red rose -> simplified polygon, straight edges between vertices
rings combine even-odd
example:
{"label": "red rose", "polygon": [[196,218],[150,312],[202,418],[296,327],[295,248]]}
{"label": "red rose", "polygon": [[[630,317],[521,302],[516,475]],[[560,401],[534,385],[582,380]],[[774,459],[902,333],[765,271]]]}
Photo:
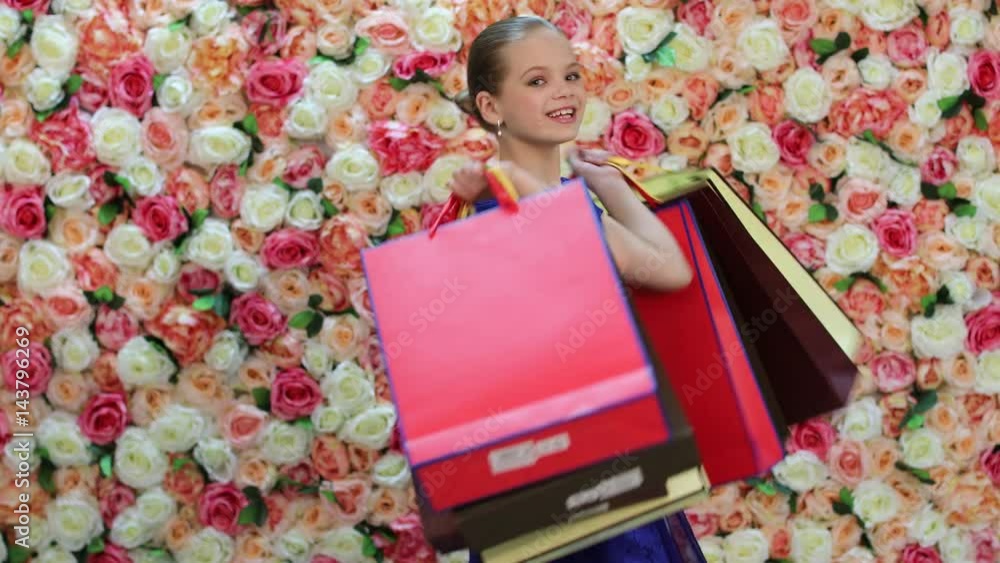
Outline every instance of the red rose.
{"label": "red rose", "polygon": [[239,529],[238,519],[240,512],[251,503],[241,490],[231,483],[211,483],[205,487],[198,502],[199,507],[198,514],[200,523],[205,526],[211,526],[228,535],[236,535]]}
{"label": "red rose", "polygon": [[889,351],[878,354],[871,362],[870,367],[876,384],[879,390],[884,393],[892,393],[908,389],[916,380],[916,365],[910,355]]}
{"label": "red rose", "polygon": [[944,184],[953,176],[958,166],[958,160],[955,154],[951,151],[943,147],[939,146],[934,148],[930,155],[926,157],[921,165],[921,171],[923,180],[936,185]]}
{"label": "red rose", "polygon": [[910,211],[899,209],[889,209],[873,221],[871,226],[878,239],[880,246],[888,255],[899,258],[913,254],[916,249],[918,232],[915,215]]}
{"label": "red rose", "polygon": [[237,325],[250,345],[257,346],[285,332],[286,328],[286,318],[274,303],[256,293],[246,293],[231,301],[230,322]]}
{"label": "red rose", "polygon": [[396,534],[397,540],[384,548],[385,555],[397,563],[432,563],[437,560],[436,551],[428,543],[424,535],[421,521],[418,515],[412,513],[395,520],[388,526]]}
{"label": "red rose", "polygon": [[245,186],[243,179],[239,175],[239,169],[236,165],[230,164],[218,167],[210,183],[210,196],[213,214],[224,219],[232,219],[240,215],[240,209]]}
{"label": "red rose", "polygon": [[614,153],[630,159],[638,159],[659,154],[665,150],[665,139],[663,134],[645,115],[633,110],[627,110],[614,116],[611,124],[604,134],[604,144]]}
{"label": "red rose", "polygon": [[17,11],[32,10],[36,16],[45,14],[48,10],[50,4],[49,0],[4,0],[4,4]]}
{"label": "red rose", "polygon": [[173,240],[188,230],[188,222],[174,197],[166,195],[141,198],[132,215],[133,222],[137,225],[151,242],[158,242],[166,240]]}
{"label": "red rose", "polygon": [[571,42],[585,41],[589,38],[593,17],[589,11],[570,2],[566,2],[560,4],[553,16],[552,23],[558,27]]}
{"label": "red rose", "polygon": [[301,94],[308,71],[304,63],[297,59],[279,60],[260,60],[250,67],[246,81],[246,90],[247,98],[253,103],[267,104],[279,107],[285,107],[297,96]]}
{"label": "red rose", "polygon": [[45,217],[44,198],[41,188],[8,188],[0,194],[0,229],[19,239],[34,239],[43,237],[47,227],[47,222]]}
{"label": "red rose", "polygon": [[1000,443],[991,449],[983,452],[979,460],[983,471],[990,477],[995,486],[1000,487]]}
{"label": "red rose", "polygon": [[96,444],[105,445],[112,443],[123,434],[130,420],[127,404],[122,395],[114,393],[99,393],[90,399],[80,416],[78,422],[82,434]]}
{"label": "red rose", "polygon": [[92,553],[88,555],[87,563],[134,563],[129,555],[127,550],[122,547],[109,542],[104,544],[103,549],[100,553]]}
{"label": "red rose", "polygon": [[967,66],[967,74],[972,90],[978,95],[988,100],[1000,99],[1000,53],[982,50],[973,54],[969,59]]}
{"label": "red rose", "polygon": [[115,518],[123,511],[127,508],[135,504],[136,499],[134,491],[127,486],[119,482],[115,481],[110,491],[105,492],[99,496],[99,504],[102,518],[107,528],[111,528]]}
{"label": "red rose", "polygon": [[830,448],[835,443],[837,436],[836,431],[829,422],[821,419],[814,419],[803,423],[794,425],[791,430],[788,447],[789,454],[804,450],[812,452],[825,462]]}
{"label": "red rose", "polygon": [[294,188],[303,189],[307,187],[309,180],[322,176],[326,159],[325,155],[317,145],[307,145],[295,150],[286,157],[286,167],[282,179]]}
{"label": "red rose", "polygon": [[422,71],[427,75],[433,78],[438,78],[447,71],[455,59],[455,53],[434,53],[426,52],[415,52],[406,54],[396,60],[393,66],[393,72],[396,76],[405,80],[412,80],[416,75],[418,71]]}
{"label": "red rose", "polygon": [[202,295],[214,294],[219,288],[221,281],[219,274],[193,263],[187,263],[182,267],[176,290],[184,303],[191,303]]}
{"label": "red rose", "polygon": [[994,293],[994,303],[966,317],[965,321],[968,329],[966,347],[971,353],[977,355],[1000,348],[1000,301],[996,301],[998,296]]}
{"label": "red rose", "polygon": [[435,161],[444,146],[444,142],[422,126],[411,126],[395,121],[378,121],[369,126],[369,146],[378,157],[384,175],[389,175],[416,171],[423,172]]}
{"label": "red rose", "polygon": [[[0,356],[0,364],[3,370],[4,384],[12,394],[18,390],[25,390],[33,394],[40,394],[45,392],[52,373],[52,357],[47,348],[41,342],[30,342],[26,348],[21,347],[13,348]],[[21,381],[28,386],[16,384]]]}
{"label": "red rose", "polygon": [[695,0],[681,4],[677,11],[677,16],[680,21],[690,27],[699,35],[704,35],[707,27],[713,18],[714,8],[713,3],[709,0]]}
{"label": "red rose", "polygon": [[119,197],[123,194],[123,188],[117,185],[109,185],[104,178],[105,172],[112,171],[110,167],[106,165],[98,165],[89,171],[88,175],[91,181],[89,192],[95,201],[95,207],[98,207]]}
{"label": "red rose", "polygon": [[887,55],[896,67],[905,68],[921,67],[925,65],[928,48],[927,38],[923,28],[918,24],[914,23],[893,31],[888,35],[887,44]]}
{"label": "red rose", "polygon": [[902,552],[900,558],[900,563],[941,563],[940,557],[937,551],[932,547],[922,547],[916,544],[910,544],[905,547]]}
{"label": "red rose", "polygon": [[805,268],[814,270],[822,267],[825,263],[825,242],[805,233],[790,233],[781,240]]}
{"label": "red rose", "polygon": [[263,263],[268,268],[274,270],[310,267],[318,257],[319,248],[315,233],[293,228],[287,228],[271,233],[265,240],[260,251]]}
{"label": "red rose", "polygon": [[125,59],[112,66],[110,77],[110,101],[112,106],[126,110],[141,119],[144,113],[152,107],[154,66],[144,54],[138,54]]}
{"label": "red rose", "polygon": [[271,412],[276,416],[285,420],[291,420],[310,415],[315,408],[322,402],[323,396],[316,380],[301,368],[294,368],[280,372],[276,375],[271,388]]}
{"label": "red rose", "polygon": [[798,167],[806,165],[809,152],[815,140],[810,130],[796,121],[789,119],[780,123],[772,129],[772,138],[779,149],[782,161],[793,167]]}
{"label": "red rose", "polygon": [[50,159],[53,172],[57,174],[66,171],[82,172],[91,164],[96,161],[96,153],[93,149],[90,126],[79,114],[77,101],[73,99],[68,107],[53,114],[46,121],[32,123],[30,138],[46,151]]}
{"label": "red rose", "polygon": [[101,305],[96,316],[94,330],[97,339],[100,345],[112,351],[118,351],[130,340],[139,334],[139,321],[124,307],[113,309],[106,305]]}

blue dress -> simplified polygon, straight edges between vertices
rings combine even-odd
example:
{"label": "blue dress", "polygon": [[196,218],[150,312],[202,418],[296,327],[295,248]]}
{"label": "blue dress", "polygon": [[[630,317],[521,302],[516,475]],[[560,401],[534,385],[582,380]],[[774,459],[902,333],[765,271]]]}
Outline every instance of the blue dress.
{"label": "blue dress", "polygon": [[[673,515],[660,519],[559,559],[556,563],[707,563],[684,513],[680,512]],[[497,203],[495,199],[488,199],[473,202],[477,213],[496,207]],[[473,551],[470,555],[470,563],[482,563],[481,557]],[[595,205],[598,216],[603,212]]]}

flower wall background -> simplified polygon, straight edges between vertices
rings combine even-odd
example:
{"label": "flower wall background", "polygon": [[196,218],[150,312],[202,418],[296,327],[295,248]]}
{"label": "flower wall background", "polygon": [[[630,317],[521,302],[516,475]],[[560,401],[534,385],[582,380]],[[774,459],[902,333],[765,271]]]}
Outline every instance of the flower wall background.
{"label": "flower wall background", "polygon": [[[523,1],[333,0],[219,1],[5,0],[0,9],[0,109],[0,350],[2,354],[0,512],[5,538],[0,554],[14,561],[137,561],[436,561],[439,555],[423,542],[360,266],[360,249],[426,227],[448,195],[447,180],[463,162],[493,158],[498,145],[451,102],[463,89],[466,46],[486,24],[518,12],[552,19],[576,43],[590,97],[580,142],[667,167],[714,166],[728,176],[868,337],[855,401],[841,413],[794,428],[787,457],[765,481],[724,486],[688,513],[710,561],[995,562],[1000,555],[1000,269],[1000,173],[1000,17],[993,1],[636,0]],[[21,493],[30,493],[32,549],[17,548],[16,509]],[[18,474],[20,431],[30,431],[30,489]]]}

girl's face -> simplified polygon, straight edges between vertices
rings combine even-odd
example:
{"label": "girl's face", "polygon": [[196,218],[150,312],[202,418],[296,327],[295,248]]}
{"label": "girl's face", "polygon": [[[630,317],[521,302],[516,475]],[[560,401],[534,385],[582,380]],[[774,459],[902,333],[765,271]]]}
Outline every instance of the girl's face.
{"label": "girl's face", "polygon": [[496,100],[499,119],[503,121],[503,135],[534,144],[561,144],[575,139],[581,122],[585,100],[585,93],[580,67],[569,41],[559,34],[547,29],[539,29],[530,33],[522,40],[506,46],[503,53],[507,64],[507,74],[499,88],[500,94]]}

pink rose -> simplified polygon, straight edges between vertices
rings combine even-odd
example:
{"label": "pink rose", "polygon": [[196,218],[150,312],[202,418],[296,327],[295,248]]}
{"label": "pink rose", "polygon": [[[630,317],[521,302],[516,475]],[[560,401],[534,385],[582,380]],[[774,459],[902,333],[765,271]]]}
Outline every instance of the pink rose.
{"label": "pink rose", "polygon": [[878,388],[882,393],[892,393],[908,389],[916,381],[916,366],[911,355],[887,351],[877,355],[869,365]]}
{"label": "pink rose", "polygon": [[81,108],[90,113],[95,113],[101,107],[107,105],[109,94],[105,78],[92,70],[78,66],[76,72],[81,76],[83,80],[82,84],[75,97],[79,102]]}
{"label": "pink rose", "polygon": [[[13,348],[0,356],[0,364],[3,370],[4,384],[11,393],[25,389],[32,394],[40,394],[45,392],[52,374],[52,358],[50,352],[41,342],[30,342],[26,348],[21,347]],[[27,387],[16,384],[19,380],[26,383]]]}
{"label": "pink rose", "polygon": [[154,66],[144,54],[137,54],[123,60],[114,65],[111,70],[110,79],[110,101],[112,106],[126,110],[141,119],[144,113],[152,107]]}
{"label": "pink rose", "polygon": [[781,155],[781,160],[791,167],[800,167],[806,165],[809,152],[815,141],[812,132],[805,126],[794,120],[788,119],[775,126],[772,130],[772,138],[778,147]]}
{"label": "pink rose", "polygon": [[868,280],[862,279],[854,282],[848,291],[837,299],[837,303],[846,314],[853,320],[861,322],[873,315],[880,315],[885,307],[885,296],[875,284]]}
{"label": "pink rose", "polygon": [[832,446],[829,451],[829,466],[832,477],[843,484],[850,486],[854,486],[861,482],[867,476],[870,465],[870,456],[863,444],[853,441],[842,441]]}
{"label": "pink rose", "polygon": [[123,189],[118,185],[109,185],[104,178],[105,172],[112,171],[111,167],[104,165],[97,165],[88,172],[91,183],[89,192],[95,201],[95,207],[98,207],[119,197],[123,194]]}
{"label": "pink rose", "polygon": [[193,263],[188,263],[182,266],[177,286],[177,291],[182,301],[188,303],[193,303],[200,295],[209,295],[217,292],[221,284],[221,278],[219,274]]}
{"label": "pink rose", "polygon": [[972,54],[967,65],[967,74],[972,90],[978,95],[988,100],[1000,99],[1000,53],[986,50],[982,50]]}
{"label": "pink rose", "polygon": [[897,67],[906,68],[923,67],[926,61],[928,46],[927,38],[923,29],[919,24],[914,23],[895,30],[888,35],[887,44],[887,54],[890,59]]}
{"label": "pink rose", "polygon": [[418,514],[412,513],[395,520],[388,526],[397,536],[396,540],[383,548],[386,556],[399,563],[432,563],[437,560],[436,551],[428,543],[425,537],[422,524]]}
{"label": "pink rose", "polygon": [[45,215],[43,192],[41,188],[9,188],[0,195],[0,229],[19,239],[35,239],[44,237],[47,226]]}
{"label": "pink rose", "polygon": [[99,504],[102,517],[106,527],[111,528],[116,517],[127,508],[135,504],[136,499],[134,491],[127,486],[119,482],[115,481],[111,490],[100,495],[99,500]]}
{"label": "pink rose", "polygon": [[90,400],[79,417],[78,422],[82,434],[96,444],[101,445],[111,444],[123,434],[130,420],[127,404],[121,394],[113,393],[99,393]]}
{"label": "pink rose", "polygon": [[307,187],[310,179],[322,177],[326,161],[326,157],[317,145],[308,145],[299,148],[287,156],[285,170],[282,179],[294,188],[303,189]]}
{"label": "pink rose", "polygon": [[411,126],[395,121],[378,121],[369,126],[369,145],[380,161],[383,175],[389,175],[416,171],[423,172],[436,160],[444,146],[444,142],[422,126]]}
{"label": "pink rose", "polygon": [[677,8],[677,18],[683,23],[694,30],[699,35],[704,35],[707,27],[712,20],[715,9],[711,0],[696,0],[683,3]]}
{"label": "pink rose", "polygon": [[139,334],[139,322],[129,311],[126,307],[114,309],[106,305],[101,305],[97,312],[94,328],[95,335],[100,345],[112,351],[118,351],[130,340]]}
{"label": "pink rose", "polygon": [[53,114],[43,122],[34,122],[29,135],[32,140],[45,150],[50,159],[53,172],[57,174],[66,171],[82,172],[96,160],[96,153],[93,147],[90,126],[80,115],[75,98],[68,107]]}
{"label": "pink rose", "polygon": [[205,526],[210,526],[228,535],[236,535],[239,529],[238,521],[240,513],[250,502],[241,490],[231,483],[211,483],[206,486],[202,492],[198,502],[198,514],[200,523]]}
{"label": "pink rose", "polygon": [[880,246],[888,255],[899,258],[911,255],[915,252],[917,244],[917,230],[916,219],[912,211],[899,209],[889,209],[873,221],[871,226],[878,239]]}
{"label": "pink rose", "polygon": [[923,180],[936,185],[940,185],[949,181],[957,169],[958,165],[958,160],[955,154],[951,151],[938,145],[923,161],[921,165],[921,171]]}
{"label": "pink rose", "polygon": [[230,322],[237,325],[250,345],[257,346],[285,332],[286,328],[286,318],[274,303],[256,293],[246,293],[234,299],[231,303]]}
{"label": "pink rose", "polygon": [[1000,553],[1000,539],[997,539],[995,532],[989,528],[985,528],[971,534],[971,537],[975,552],[975,563],[996,563],[996,558]]}
{"label": "pink rose", "polygon": [[244,180],[239,175],[239,170],[236,165],[230,164],[218,167],[210,183],[210,196],[213,214],[225,219],[232,219],[239,216],[243,194],[245,190]]}
{"label": "pink rose", "polygon": [[297,96],[301,93],[308,70],[304,63],[297,59],[279,60],[258,61],[250,67],[246,81],[246,95],[250,102],[270,105],[280,107],[285,107]]}
{"label": "pink rose", "polygon": [[800,263],[808,269],[814,270],[822,267],[825,263],[825,242],[810,235],[805,233],[790,233],[782,239],[784,244],[793,254]]}
{"label": "pink rose", "polygon": [[869,128],[877,138],[883,139],[887,137],[895,123],[906,115],[908,105],[897,91],[890,89],[877,91],[866,88],[859,88],[854,90],[844,98],[835,102],[828,115],[829,131],[848,137],[860,134]]}
{"label": "pink rose", "polygon": [[188,221],[174,197],[167,195],[159,195],[140,199],[132,215],[133,222],[139,227],[147,238],[153,243],[167,240],[173,240],[188,230]]}
{"label": "pink rose", "polygon": [[838,210],[843,216],[845,221],[856,223],[867,223],[885,212],[888,204],[887,196],[877,184],[861,178],[850,178],[837,188]]}
{"label": "pink rose", "polygon": [[703,512],[696,510],[689,510],[684,512],[696,538],[701,538],[714,536],[719,530],[720,518],[718,514],[711,512]]}
{"label": "pink rose", "polygon": [[660,154],[665,150],[665,139],[663,133],[644,115],[634,110],[627,110],[614,116],[611,125],[604,134],[604,144],[614,153],[630,159],[639,159]]}
{"label": "pink rose", "polygon": [[133,561],[125,548],[110,542],[105,542],[103,549],[100,553],[92,553],[88,555],[87,563],[133,563]]}
{"label": "pink rose", "polygon": [[183,163],[188,148],[189,134],[188,129],[180,115],[166,112],[160,108],[153,108],[145,114],[142,124],[142,139],[143,151],[148,157],[166,170],[170,170],[179,166]]}
{"label": "pink rose", "polygon": [[284,420],[291,420],[310,415],[313,411],[324,399],[317,381],[301,368],[294,368],[280,372],[276,375],[271,387],[271,413]]}
{"label": "pink rose", "polygon": [[994,485],[1000,487],[1000,443],[991,449],[983,452],[979,459],[982,470],[990,477]]}
{"label": "pink rose", "polygon": [[937,551],[932,547],[923,547],[917,544],[910,544],[904,548],[900,556],[900,563],[941,563],[940,557]]}
{"label": "pink rose", "polygon": [[837,436],[836,431],[829,422],[821,419],[813,419],[801,424],[797,424],[792,427],[788,445],[789,454],[804,450],[813,452],[820,459],[826,461],[829,450],[836,440]]}
{"label": "pink rose", "polygon": [[814,36],[813,30],[810,30],[797,41],[792,44],[792,57],[795,61],[796,67],[805,68],[810,68],[819,72],[822,68],[818,63],[818,55],[812,48],[810,43]]}
{"label": "pink rose", "polygon": [[252,405],[239,404],[226,412],[221,421],[221,432],[228,442],[237,448],[247,447],[253,444],[268,418],[268,414]]}
{"label": "pink rose", "polygon": [[319,246],[315,233],[293,228],[286,228],[269,234],[262,245],[260,253],[264,265],[270,269],[275,270],[309,267],[315,263],[319,253]]}
{"label": "pink rose", "polygon": [[[278,54],[287,37],[289,21],[284,10],[280,11],[271,9],[265,10],[257,10],[252,11],[240,20],[240,27],[250,48],[246,60],[259,61]],[[259,5],[260,1],[254,0],[245,1],[241,0],[236,4]]]}
{"label": "pink rose", "polygon": [[446,72],[455,60],[455,53],[436,53],[426,51],[422,52],[415,52],[406,54],[396,60],[393,66],[393,72],[396,76],[405,80],[411,80],[421,71],[432,78],[438,78]]}
{"label": "pink rose", "polygon": [[969,315],[965,319],[968,330],[966,342],[966,349],[972,353],[977,355],[1000,348],[1000,303],[994,293],[994,300],[992,304]]}
{"label": "pink rose", "polygon": [[372,48],[376,49],[381,53],[388,55],[402,55],[413,50],[410,39],[408,25],[402,13],[396,11],[378,10],[367,15],[355,23],[355,33],[359,36],[366,37],[371,43]]}
{"label": "pink rose", "polygon": [[589,37],[593,16],[589,11],[582,7],[570,2],[566,2],[560,4],[551,20],[566,36],[572,42],[586,41]]}
{"label": "pink rose", "polygon": [[31,10],[37,15],[41,15],[46,13],[50,4],[49,0],[4,0],[4,4],[18,11]]}

